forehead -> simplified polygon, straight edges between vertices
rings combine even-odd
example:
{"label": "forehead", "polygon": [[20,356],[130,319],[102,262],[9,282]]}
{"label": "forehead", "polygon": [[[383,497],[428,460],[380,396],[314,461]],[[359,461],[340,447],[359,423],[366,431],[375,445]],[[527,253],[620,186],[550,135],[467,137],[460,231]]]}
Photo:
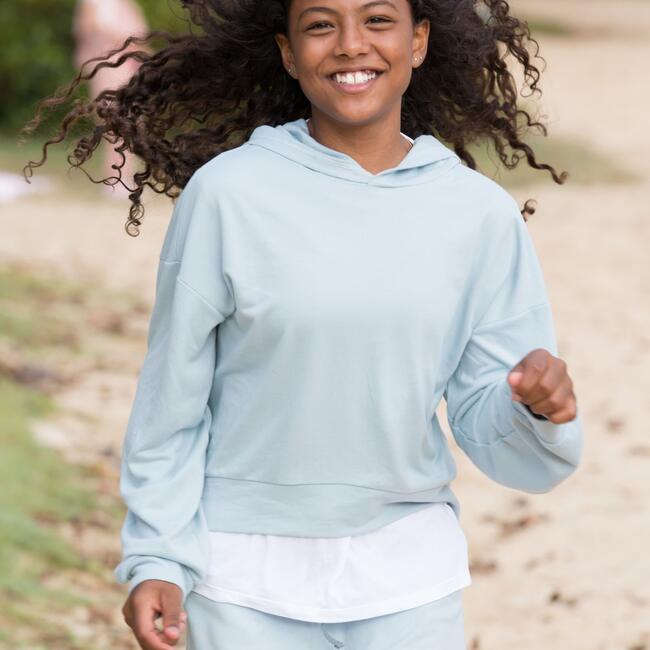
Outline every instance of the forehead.
{"label": "forehead", "polygon": [[399,11],[408,9],[408,0],[292,0],[290,4],[290,11],[295,17],[300,18],[304,16],[308,16],[312,13],[320,12],[336,14],[342,14],[352,12],[360,12],[373,9],[379,9]]}

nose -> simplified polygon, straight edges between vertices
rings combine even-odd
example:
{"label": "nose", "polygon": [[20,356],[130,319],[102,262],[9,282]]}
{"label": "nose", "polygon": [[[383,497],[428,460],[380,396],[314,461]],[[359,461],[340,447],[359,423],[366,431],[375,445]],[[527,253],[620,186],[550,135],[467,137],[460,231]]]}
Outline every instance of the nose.
{"label": "nose", "polygon": [[337,56],[346,56],[353,58],[361,54],[367,53],[369,48],[369,44],[365,33],[362,26],[360,27],[356,21],[347,21],[341,25],[334,53]]}

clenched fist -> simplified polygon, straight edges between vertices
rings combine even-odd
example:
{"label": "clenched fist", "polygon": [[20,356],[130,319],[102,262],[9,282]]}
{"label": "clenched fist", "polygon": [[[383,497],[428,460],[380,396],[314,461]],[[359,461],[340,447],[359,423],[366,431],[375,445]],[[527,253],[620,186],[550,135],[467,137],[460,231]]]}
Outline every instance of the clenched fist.
{"label": "clenched fist", "polygon": [[512,399],[520,402],[527,406],[532,413],[544,416],[553,423],[558,424],[569,422],[575,418],[577,413],[576,398],[573,391],[573,383],[567,372],[567,363],[559,358],[554,356],[545,349],[540,348],[532,351],[523,358],[508,374],[508,382],[512,390]]}

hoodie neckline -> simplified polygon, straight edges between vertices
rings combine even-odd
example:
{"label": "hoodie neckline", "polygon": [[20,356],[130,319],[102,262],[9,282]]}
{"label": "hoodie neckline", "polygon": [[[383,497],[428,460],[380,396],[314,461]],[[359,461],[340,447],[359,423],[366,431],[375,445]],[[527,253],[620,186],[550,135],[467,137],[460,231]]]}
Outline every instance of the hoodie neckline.
{"label": "hoodie neckline", "polygon": [[276,126],[262,125],[256,127],[247,141],[249,145],[263,147],[314,171],[345,180],[381,187],[397,187],[425,183],[447,171],[461,162],[456,153],[430,134],[423,134],[414,139],[402,133],[405,138],[412,142],[411,148],[397,165],[374,174],[365,169],[353,158],[345,153],[323,145],[310,135],[306,118],[299,118]]}

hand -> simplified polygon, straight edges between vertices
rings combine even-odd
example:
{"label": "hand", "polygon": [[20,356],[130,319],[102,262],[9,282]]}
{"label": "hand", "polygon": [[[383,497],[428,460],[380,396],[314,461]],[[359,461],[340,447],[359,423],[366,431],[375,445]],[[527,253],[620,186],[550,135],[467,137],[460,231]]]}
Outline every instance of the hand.
{"label": "hand", "polygon": [[[138,642],[143,650],[167,650],[171,647],[176,645],[185,627],[187,614],[182,609],[182,590],[178,585],[164,580],[148,579],[137,585],[130,594],[122,609],[124,620],[132,629]],[[162,614],[163,632],[156,628],[154,623]]]}
{"label": "hand", "polygon": [[527,405],[532,412],[546,417],[552,422],[558,424],[571,421],[576,417],[577,409],[576,398],[573,391],[573,383],[567,372],[567,365],[563,360],[550,354],[547,350],[539,348],[532,351],[523,358],[509,373],[507,378],[512,391],[512,399]]}

